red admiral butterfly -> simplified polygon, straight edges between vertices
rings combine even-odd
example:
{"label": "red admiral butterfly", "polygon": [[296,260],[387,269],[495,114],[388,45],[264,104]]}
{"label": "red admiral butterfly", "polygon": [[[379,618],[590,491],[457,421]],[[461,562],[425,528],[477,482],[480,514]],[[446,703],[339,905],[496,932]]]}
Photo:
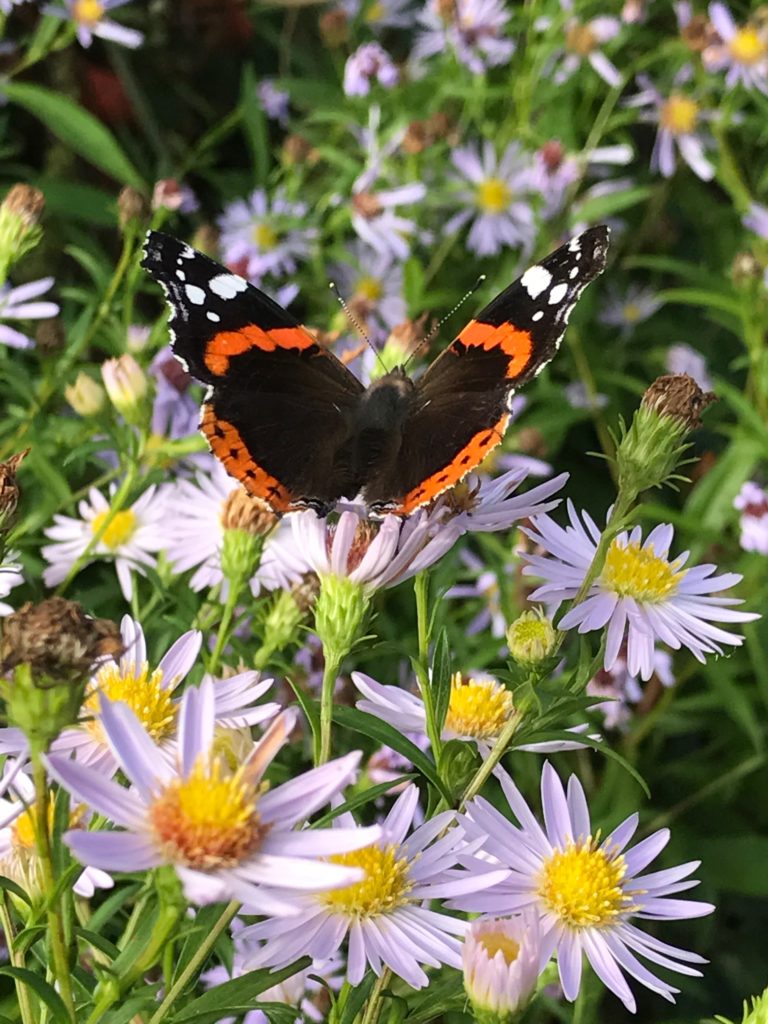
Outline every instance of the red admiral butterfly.
{"label": "red admiral butterfly", "polygon": [[201,429],[229,473],[278,514],[309,507],[326,516],[340,498],[361,494],[372,513],[409,514],[457,483],[502,441],[509,416],[509,401],[514,390],[535,376],[555,356],[573,306],[584,288],[604,270],[609,230],[601,226],[589,229],[529,269],[478,314],[415,382],[400,366],[365,388],[348,368],[262,291],[177,239],[155,231],[148,233],[142,265],[165,290],[171,309],[170,326],[173,350],[192,376],[208,386],[202,410]]}

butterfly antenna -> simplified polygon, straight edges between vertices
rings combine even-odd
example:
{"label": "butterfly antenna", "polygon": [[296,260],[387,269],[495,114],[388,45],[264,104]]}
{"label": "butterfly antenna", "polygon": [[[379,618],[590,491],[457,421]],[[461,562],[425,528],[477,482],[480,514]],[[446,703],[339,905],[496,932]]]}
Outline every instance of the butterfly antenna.
{"label": "butterfly antenna", "polygon": [[407,359],[406,366],[423,347],[429,345],[440,329],[478,289],[486,280],[487,275],[481,274],[471,289],[467,291],[451,310],[436,323],[424,338],[417,343]]}
{"label": "butterfly antenna", "polygon": [[346,302],[339,292],[335,282],[330,282],[329,286],[350,322],[374,353],[379,361],[383,364],[380,354],[370,337],[362,325],[354,315]]}

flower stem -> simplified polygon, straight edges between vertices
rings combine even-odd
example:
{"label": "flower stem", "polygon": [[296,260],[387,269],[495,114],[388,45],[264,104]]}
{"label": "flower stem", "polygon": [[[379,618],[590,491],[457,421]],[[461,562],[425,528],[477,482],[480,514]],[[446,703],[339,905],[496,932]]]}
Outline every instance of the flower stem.
{"label": "flower stem", "polygon": [[523,713],[517,709],[510,717],[502,730],[488,756],[484,761],[470,782],[460,802],[459,809],[463,810],[466,804],[479,793],[483,786],[506,751],[513,736],[523,718]]}
{"label": "flower stem", "polygon": [[228,593],[223,609],[222,616],[217,633],[215,646],[208,665],[208,670],[213,676],[217,670],[224,648],[230,636],[232,623],[242,587],[241,581],[231,580]]}
{"label": "flower stem", "polygon": [[383,968],[381,974],[378,978],[372,990],[365,1009],[361,1024],[377,1024],[378,1019],[381,1007],[380,1005],[383,992],[390,979],[391,973],[388,968]]}
{"label": "flower stem", "polygon": [[239,902],[231,901],[225,908],[218,920],[205,937],[185,968],[168,991],[160,1006],[150,1019],[148,1024],[159,1024],[166,1016],[169,1009],[203,965],[218,938],[235,916],[240,906]]}
{"label": "flower stem", "polygon": [[322,681],[320,715],[320,726],[319,737],[315,736],[315,765],[325,764],[330,758],[331,752],[333,701],[336,683],[343,658],[336,656],[324,648],[325,662]]}
{"label": "flower stem", "polygon": [[[14,935],[13,924],[8,903],[8,894],[4,892],[0,901],[0,925],[4,934],[11,964],[15,967],[24,968],[26,959],[21,951],[14,949]],[[37,1019],[33,1013],[29,990],[26,984],[16,977],[15,984],[22,1024],[36,1024]]]}
{"label": "flower stem", "polygon": [[430,639],[429,616],[429,572],[425,570],[418,573],[414,579],[414,590],[416,602],[418,647],[417,675],[421,696],[425,706],[426,730],[436,764],[439,768],[442,749],[442,740],[435,719],[435,709],[429,671],[429,647]]}
{"label": "flower stem", "polygon": [[33,777],[35,789],[35,812],[34,816],[37,850],[47,908],[48,935],[52,956],[52,969],[60,995],[72,1022],[76,1022],[69,957],[61,913],[61,897],[56,895],[56,883],[48,821],[49,791],[45,769],[42,763],[40,750],[33,749],[30,754],[33,767]]}

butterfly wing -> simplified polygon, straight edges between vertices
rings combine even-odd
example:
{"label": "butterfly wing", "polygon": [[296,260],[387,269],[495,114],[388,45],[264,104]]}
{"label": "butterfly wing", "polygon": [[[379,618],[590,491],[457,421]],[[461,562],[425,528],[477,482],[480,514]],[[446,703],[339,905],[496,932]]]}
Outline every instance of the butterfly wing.
{"label": "butterfly wing", "polygon": [[314,507],[323,512],[351,489],[347,454],[351,439],[351,421],[364,388],[355,376],[288,313],[259,289],[184,243],[159,232],[148,233],[142,265],[163,288],[172,312],[169,322],[173,352],[194,377],[209,386],[202,409],[201,427],[214,453],[251,494],[267,502],[278,514],[298,508]]}
{"label": "butterfly wing", "polygon": [[509,417],[509,402],[513,392],[532,378],[556,355],[572,309],[584,288],[604,270],[610,229],[603,226],[587,230],[528,270],[478,314],[417,381],[413,409],[405,425],[399,455],[393,466],[369,481],[363,493],[372,510],[409,514],[458,482],[502,441]]}

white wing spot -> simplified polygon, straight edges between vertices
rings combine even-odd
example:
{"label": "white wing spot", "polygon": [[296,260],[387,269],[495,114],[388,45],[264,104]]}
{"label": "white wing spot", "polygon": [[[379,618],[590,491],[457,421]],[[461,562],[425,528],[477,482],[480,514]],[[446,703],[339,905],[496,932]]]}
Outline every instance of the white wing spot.
{"label": "white wing spot", "polygon": [[197,305],[203,305],[206,298],[206,294],[203,288],[188,283],[185,287],[185,292],[190,302]]}
{"label": "white wing spot", "polygon": [[185,272],[180,269],[176,271],[176,277],[180,280],[185,282],[186,276]]}
{"label": "white wing spot", "polygon": [[533,322],[537,322],[541,320],[542,319],[544,315],[543,311],[537,311],[537,312],[533,314],[532,319]]}
{"label": "white wing spot", "polygon": [[216,323],[220,322],[221,318],[218,314],[212,311],[208,311],[206,315],[209,320]]}
{"label": "white wing spot", "polygon": [[549,295],[548,301],[550,305],[554,305],[559,304],[566,295],[568,290],[568,286],[566,282],[561,282],[553,287]]}
{"label": "white wing spot", "polygon": [[196,255],[195,251],[188,245],[184,245],[180,251],[179,259],[194,259]]}
{"label": "white wing spot", "polygon": [[209,284],[210,290],[223,299],[231,299],[239,292],[246,290],[248,282],[237,276],[229,274],[222,274],[212,278]]}
{"label": "white wing spot", "polygon": [[578,276],[579,272],[579,267],[575,266],[569,271],[569,278],[572,280]]}
{"label": "white wing spot", "polygon": [[581,236],[575,236],[570,242],[568,246],[568,250],[573,253],[580,253],[581,249]]}
{"label": "white wing spot", "polygon": [[552,280],[552,275],[547,269],[539,265],[534,265],[527,270],[523,275],[521,279],[521,284],[531,299],[536,299],[548,287]]}

